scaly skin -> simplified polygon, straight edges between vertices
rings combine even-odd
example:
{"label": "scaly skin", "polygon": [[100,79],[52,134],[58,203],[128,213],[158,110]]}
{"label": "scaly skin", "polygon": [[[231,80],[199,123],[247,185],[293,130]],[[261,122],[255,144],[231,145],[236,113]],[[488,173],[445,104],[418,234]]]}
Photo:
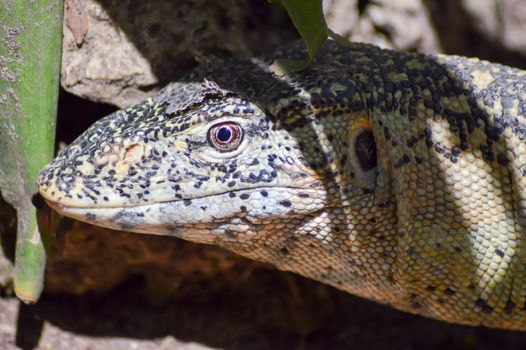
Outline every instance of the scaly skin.
{"label": "scaly skin", "polygon": [[293,45],[261,59],[214,62],[208,72],[195,72],[187,82],[174,83],[141,104],[115,113],[96,123],[41,172],[38,182],[41,195],[62,214],[97,225],[143,233],[170,235],[193,241],[218,245],[245,256],[274,264],[279,269],[292,271],[349,292],[410,312],[452,322],[512,329],[526,329],[526,249],[525,245],[526,171],[526,74],[519,70],[474,59],[449,56],[430,56],[390,51],[363,44],[343,45],[328,41],[310,69],[281,78],[270,73],[267,66],[277,58],[298,58],[306,56],[300,45]]}

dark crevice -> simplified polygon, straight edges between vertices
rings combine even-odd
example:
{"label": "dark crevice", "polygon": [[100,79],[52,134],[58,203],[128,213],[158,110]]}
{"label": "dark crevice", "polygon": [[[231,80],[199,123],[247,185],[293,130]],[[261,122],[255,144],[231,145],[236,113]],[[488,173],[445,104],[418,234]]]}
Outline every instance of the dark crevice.
{"label": "dark crevice", "polygon": [[359,16],[362,16],[365,12],[368,6],[370,5],[371,1],[369,0],[358,0],[357,4],[357,8],[358,10]]}
{"label": "dark crevice", "polygon": [[84,99],[69,93],[60,87],[58,106],[56,144],[62,143],[69,144],[73,141],[90,126],[99,119],[117,110],[117,108],[112,105],[94,102]]}
{"label": "dark crevice", "polygon": [[8,258],[12,262],[14,262],[14,256],[16,240],[17,219],[16,212],[15,208],[4,200],[0,191],[0,243],[3,255]]}

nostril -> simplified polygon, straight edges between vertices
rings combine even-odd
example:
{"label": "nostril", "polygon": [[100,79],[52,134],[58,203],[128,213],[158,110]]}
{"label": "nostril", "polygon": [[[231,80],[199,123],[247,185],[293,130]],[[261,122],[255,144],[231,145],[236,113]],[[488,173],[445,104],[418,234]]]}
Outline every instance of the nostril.
{"label": "nostril", "polygon": [[124,160],[128,162],[134,162],[139,160],[143,157],[144,153],[145,150],[143,145],[137,144],[132,144],[128,146],[127,145],[124,155]]}

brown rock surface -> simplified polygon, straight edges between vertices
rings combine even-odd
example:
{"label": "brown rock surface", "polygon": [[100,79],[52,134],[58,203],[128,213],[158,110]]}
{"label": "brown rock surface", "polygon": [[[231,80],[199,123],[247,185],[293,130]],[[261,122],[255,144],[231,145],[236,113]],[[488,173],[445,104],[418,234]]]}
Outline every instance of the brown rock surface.
{"label": "brown rock surface", "polygon": [[[239,0],[208,1],[196,0],[169,1],[161,0],[145,1],[129,0],[68,0],[65,14],[61,82],[62,87],[73,94],[95,101],[110,103],[121,107],[131,105],[143,99],[148,94],[169,82],[182,76],[211,54],[219,56],[246,56],[296,36],[283,11],[275,5],[271,6],[262,1],[250,2]],[[265,28],[274,27],[275,32],[265,32]]]}
{"label": "brown rock surface", "polygon": [[48,247],[48,258],[46,274],[46,291],[52,293],[84,294],[89,292],[100,294],[108,291],[124,282],[132,276],[139,276],[143,277],[153,297],[164,297],[175,292],[181,283],[190,283],[202,279],[212,278],[229,270],[235,270],[231,275],[239,275],[240,279],[258,264],[244,259],[217,247],[193,244],[169,237],[144,235],[108,230],[66,218],[57,218],[58,226],[53,230],[55,234],[51,243]]}

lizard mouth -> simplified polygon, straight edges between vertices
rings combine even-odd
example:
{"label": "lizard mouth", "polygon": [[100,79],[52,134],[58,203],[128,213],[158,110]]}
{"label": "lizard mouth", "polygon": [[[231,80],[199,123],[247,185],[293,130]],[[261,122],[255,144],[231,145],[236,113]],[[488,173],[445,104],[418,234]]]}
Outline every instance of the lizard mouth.
{"label": "lizard mouth", "polygon": [[[305,198],[309,198],[311,194],[319,195],[319,190],[315,188],[304,189],[300,187],[286,186],[263,186],[259,187],[253,187],[245,189],[240,189],[217,193],[209,195],[196,197],[161,201],[157,202],[148,202],[124,205],[105,205],[105,203],[101,203],[101,205],[66,205],[57,200],[51,199],[44,190],[39,192],[49,207],[58,212],[61,213],[68,209],[84,209],[88,210],[97,209],[112,209],[119,208],[123,209],[133,207],[138,207],[149,206],[155,204],[164,203],[189,202],[200,199],[211,198],[219,196],[224,196],[228,195],[231,198],[236,196],[231,194],[259,192],[264,197],[268,196],[268,191],[279,191],[293,193],[300,193],[300,197]],[[267,195],[263,194],[267,191]]]}
{"label": "lizard mouth", "polygon": [[259,187],[242,190],[233,191],[189,199],[181,199],[152,203],[143,203],[132,206],[111,207],[109,206],[91,207],[71,206],[45,198],[46,203],[54,210],[60,214],[75,219],[104,227],[142,233],[161,234],[168,228],[181,227],[190,225],[223,222],[235,217],[244,217],[253,220],[257,220],[294,215],[304,215],[323,208],[325,197],[324,192],[314,188],[309,189],[290,187]]}

